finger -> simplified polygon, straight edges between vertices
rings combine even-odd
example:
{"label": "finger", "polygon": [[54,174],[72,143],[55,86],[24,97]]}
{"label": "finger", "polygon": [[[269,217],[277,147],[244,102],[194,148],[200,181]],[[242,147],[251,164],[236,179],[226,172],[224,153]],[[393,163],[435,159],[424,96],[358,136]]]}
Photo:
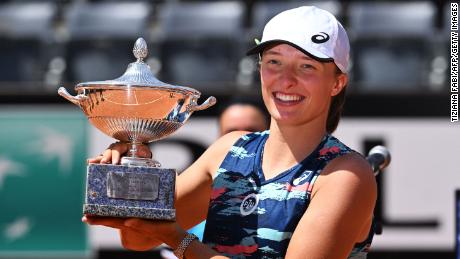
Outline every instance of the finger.
{"label": "finger", "polygon": [[102,155],[102,157],[100,161],[101,164],[105,164],[110,163],[110,162],[112,159],[112,150],[110,149],[106,149]]}
{"label": "finger", "polygon": [[124,218],[106,217],[93,216],[89,215],[85,215],[82,217],[82,221],[90,225],[101,225],[109,227],[121,229],[121,228],[125,228],[124,222],[125,220]]}
{"label": "finger", "polygon": [[124,143],[119,142],[112,145],[111,144],[111,149],[112,151],[111,156],[112,164],[119,164],[121,156],[128,151],[128,145]]}
{"label": "finger", "polygon": [[95,156],[97,157],[87,159],[87,164],[94,163],[100,163],[100,162],[103,157],[102,155],[98,155],[100,156]]}
{"label": "finger", "polygon": [[114,150],[112,150],[112,164],[114,164],[114,165],[119,163],[121,155],[118,151]]}

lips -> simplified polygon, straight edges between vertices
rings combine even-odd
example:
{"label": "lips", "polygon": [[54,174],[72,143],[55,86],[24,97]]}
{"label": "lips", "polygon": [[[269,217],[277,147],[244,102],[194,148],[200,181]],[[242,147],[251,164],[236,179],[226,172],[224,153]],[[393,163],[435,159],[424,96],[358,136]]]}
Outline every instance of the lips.
{"label": "lips", "polygon": [[294,94],[289,94],[278,92],[274,92],[273,95],[276,101],[283,104],[296,104],[302,101],[305,97],[300,95]]}

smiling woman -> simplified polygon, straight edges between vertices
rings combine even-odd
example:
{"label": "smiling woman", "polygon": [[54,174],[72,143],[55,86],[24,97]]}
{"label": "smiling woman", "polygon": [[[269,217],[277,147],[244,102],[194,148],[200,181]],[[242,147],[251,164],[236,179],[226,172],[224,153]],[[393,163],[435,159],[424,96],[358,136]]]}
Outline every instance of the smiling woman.
{"label": "smiling woman", "polygon": [[336,65],[332,62],[321,62],[306,55],[302,52],[288,44],[270,44],[262,54],[260,65],[260,70],[262,86],[262,94],[267,107],[274,119],[294,120],[295,118],[290,118],[296,113],[300,115],[296,116],[303,121],[300,122],[315,120],[326,121],[330,104],[330,97],[339,94],[345,86],[347,81],[347,76],[343,73],[336,75]]}
{"label": "smiling woman", "polygon": [[[280,13],[269,21],[265,27],[261,42],[247,54],[259,54],[263,100],[271,116],[270,131],[250,133],[246,132],[231,132],[221,137],[194,163],[177,178],[177,193],[176,200],[177,222],[152,221],[137,219],[98,218],[87,215],[83,220],[90,224],[104,225],[120,229],[122,243],[127,248],[135,250],[146,250],[164,242],[173,248],[177,257],[198,258],[307,258],[316,259],[365,258],[373,236],[372,223],[372,214],[376,198],[376,184],[371,168],[363,157],[331,135],[337,125],[348,79],[349,43],[345,30],[332,14],[313,6],[305,6]],[[95,158],[92,162],[111,161],[118,164],[120,155],[127,150],[125,144],[118,143],[105,152],[103,157]],[[184,230],[200,222],[207,219],[202,244]]]}

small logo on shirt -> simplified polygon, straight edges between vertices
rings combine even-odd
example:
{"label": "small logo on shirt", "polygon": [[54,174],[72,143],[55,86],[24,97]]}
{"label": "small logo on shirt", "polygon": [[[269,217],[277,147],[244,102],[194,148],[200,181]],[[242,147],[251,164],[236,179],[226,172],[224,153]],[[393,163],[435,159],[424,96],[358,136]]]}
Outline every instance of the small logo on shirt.
{"label": "small logo on shirt", "polygon": [[324,32],[319,32],[321,33],[312,36],[311,38],[312,42],[319,44],[327,42],[329,39],[330,38],[328,34]]}
{"label": "small logo on shirt", "polygon": [[307,170],[298,178],[294,179],[293,184],[294,185],[298,185],[306,179],[311,175],[312,171],[308,170]]}
{"label": "small logo on shirt", "polygon": [[254,212],[257,207],[259,200],[258,196],[256,194],[252,193],[245,197],[242,202],[240,207],[240,211],[241,215],[246,216]]}

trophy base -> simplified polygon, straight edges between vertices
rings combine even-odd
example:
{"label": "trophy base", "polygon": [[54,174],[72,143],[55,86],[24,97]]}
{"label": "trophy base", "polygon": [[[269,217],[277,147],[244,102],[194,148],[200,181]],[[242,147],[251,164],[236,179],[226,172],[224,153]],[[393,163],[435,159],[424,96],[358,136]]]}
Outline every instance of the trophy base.
{"label": "trophy base", "polygon": [[104,205],[90,204],[84,204],[83,211],[84,214],[101,216],[118,217],[132,217],[148,219],[157,219],[168,220],[175,221],[175,209],[142,208],[119,206]]}
{"label": "trophy base", "polygon": [[174,200],[176,171],[173,169],[133,166],[102,164],[90,164],[87,168],[87,178],[85,203],[83,207],[83,213],[88,215],[118,217],[133,217],[149,219],[171,220],[175,220]]}

